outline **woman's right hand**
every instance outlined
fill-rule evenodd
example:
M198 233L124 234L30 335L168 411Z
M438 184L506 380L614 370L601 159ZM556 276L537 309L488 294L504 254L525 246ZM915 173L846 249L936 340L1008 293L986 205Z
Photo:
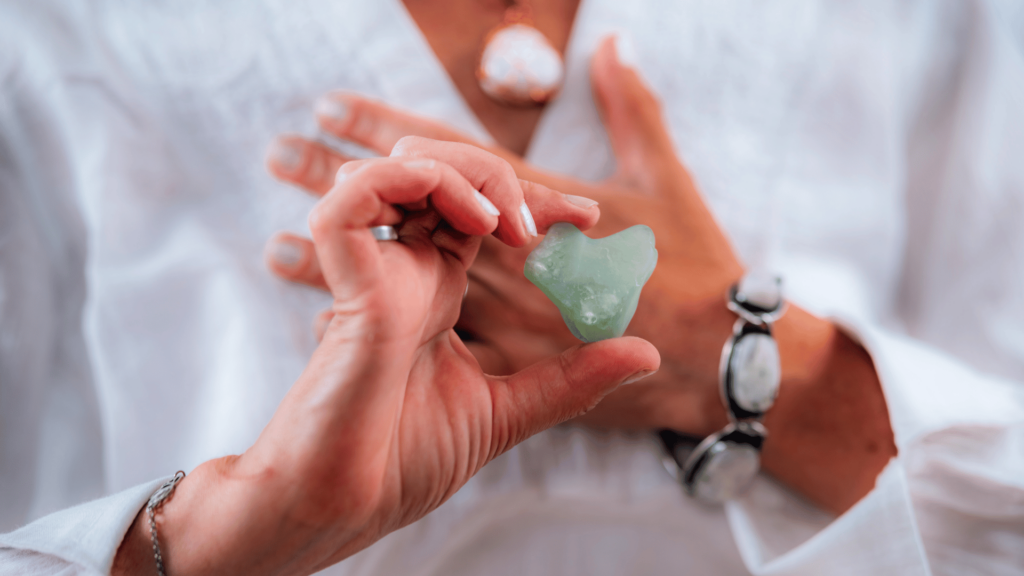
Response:
M577 346L508 377L487 376L454 331L467 278L466 271L475 258L482 235L491 233L510 245L523 245L533 235L519 208L526 200L540 233L556 221L569 221L584 229L597 222L598 209L578 207L553 190L519 181L505 161L472 146L414 139L389 158L347 163L310 218L316 256L335 303L321 345L253 447L241 455L207 462L185 477L156 518L169 574L310 574L337 562L438 507L490 460L533 434L585 412L621 383L658 369L660 359L654 347L641 339L624 338ZM114 572L154 571L143 510L122 545ZM400 235L397 241L377 242L368 228L393 224ZM448 164L429 158L443 155Z

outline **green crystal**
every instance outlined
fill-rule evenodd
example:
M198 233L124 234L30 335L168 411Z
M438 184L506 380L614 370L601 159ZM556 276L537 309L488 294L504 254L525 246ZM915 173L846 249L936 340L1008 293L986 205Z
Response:
M570 331L580 340L591 342L622 336L636 310L641 290L651 275L657 263L657 253L653 231L647 226L637 225L602 239L590 239L572 224L558 223L550 227L545 238L527 258L524 270L525 277L541 289L559 309Z

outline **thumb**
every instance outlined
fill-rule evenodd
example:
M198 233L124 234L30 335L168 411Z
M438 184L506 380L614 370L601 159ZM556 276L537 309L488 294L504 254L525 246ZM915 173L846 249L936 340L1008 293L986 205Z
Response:
M490 384L493 401L493 429L490 457L494 457L536 433L589 411L608 394L624 383L631 383L656 371L660 365L660 355L654 346L645 340L633 337L622 337L573 347L557 356L546 359L509 377L491 379Z
M646 85L636 69L627 63L632 57L631 43L622 36L608 36L601 42L592 59L591 66L592 89L618 163L617 177L637 182L652 193L658 189L662 175L677 173L681 167L675 153L672 141L665 127L659 101Z

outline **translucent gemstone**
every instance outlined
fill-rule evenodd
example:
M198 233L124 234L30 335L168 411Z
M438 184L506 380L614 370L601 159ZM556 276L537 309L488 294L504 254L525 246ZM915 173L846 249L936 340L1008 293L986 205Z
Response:
M723 502L735 498L747 487L757 474L760 466L760 454L753 446L725 441L715 444L709 452L707 461L694 481L694 491L696 496L708 502Z
M564 74L564 65L561 56L542 33L534 27L523 24L514 24L500 28L492 33L482 53L477 73L481 89L492 98L513 105L534 105L543 103L552 98L561 86Z
M765 412L772 404L777 394L781 374L780 361L777 345L773 338L765 334L751 333L740 338L735 344L729 361L733 396L737 403L743 408L752 412Z
M641 291L657 264L657 253L653 231L648 226L638 225L602 239L590 239L569 223L558 223L551 227L543 240L527 259L524 271L525 276L543 291L559 309L570 331L580 340L591 342L621 336L635 313Z

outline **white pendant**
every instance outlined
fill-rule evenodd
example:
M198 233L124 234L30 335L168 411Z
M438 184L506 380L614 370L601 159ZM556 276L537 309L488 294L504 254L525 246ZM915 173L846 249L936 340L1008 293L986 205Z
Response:
M564 66L561 56L544 35L534 27L520 23L499 27L491 33L482 52L477 72L480 87L488 96L502 103L518 106L538 105L547 102L559 91L564 78Z

